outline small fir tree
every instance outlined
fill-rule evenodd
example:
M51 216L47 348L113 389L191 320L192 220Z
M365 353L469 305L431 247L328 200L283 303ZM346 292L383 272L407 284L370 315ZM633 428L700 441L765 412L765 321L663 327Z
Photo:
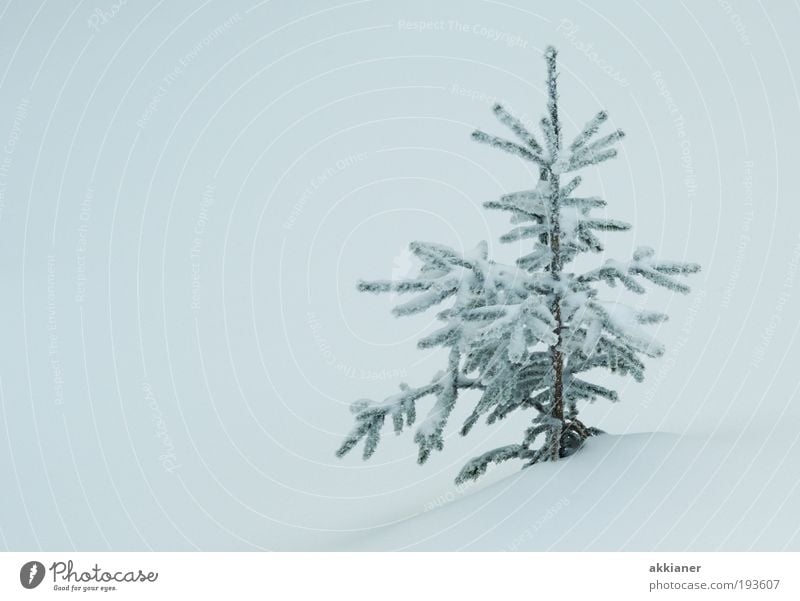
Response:
M399 392L378 403L363 399L352 404L356 425L336 453L340 458L364 439L363 459L374 454L387 417L398 434L415 423L418 400L435 396L435 404L417 428L414 439L419 448L418 462L425 463L432 451L444 448L444 428L462 390L478 390L481 396L459 431L465 436L484 415L489 425L519 409L534 409L534 417L518 443L493 449L469 461L458 474L456 483L477 478L492 464L514 458L523 460L525 466L566 457L580 448L588 437L601 433L578 420L579 403L600 397L617 402L617 392L584 379L586 372L598 367L642 381L645 367L642 356L659 357L665 349L641 327L667 320L666 314L635 309L618 302L601 301L597 289L601 282L613 287L619 282L632 293L645 293L644 280L684 294L690 289L674 277L699 272L698 264L658 260L650 247L638 247L629 261L606 260L600 267L581 274L567 269L580 253L604 251L598 232L630 230L628 223L592 215L592 211L607 205L600 197L574 195L582 179L565 175L617 156L613 144L625 137L621 130L595 137L608 115L601 110L567 147L563 145L558 109L556 50L550 46L544 55L547 67L547 115L542 119L543 145L522 123L497 104L492 111L520 139L518 143L475 130L472 138L537 164L540 179L533 189L507 194L484 206L508 212L515 227L499 239L503 242L530 240L532 249L512 266L489 260L485 240L466 254L434 243L412 242L409 249L422 263L417 277L392 281L360 281L358 290L413 295L412 299L393 308L395 316L414 315L446 301L453 301L437 315L443 326L417 342L420 348L444 347L449 349L447 366L422 387L401 384Z

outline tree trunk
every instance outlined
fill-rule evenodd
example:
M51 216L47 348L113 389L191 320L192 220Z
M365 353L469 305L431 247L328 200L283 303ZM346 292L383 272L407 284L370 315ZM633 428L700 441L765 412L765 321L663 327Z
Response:
M554 439L551 443L551 459L556 461L559 457L564 420L563 382L564 357L561 349L562 337L562 323L560 305L560 296L555 294L553 303L552 312L557 327L553 330L557 337L556 344L550 347L551 361L554 376L553 393L551 408L551 417L559 421L562 425L551 435ZM556 280L560 279L562 268L560 257L560 226L558 200L560 185L558 175L550 173L550 218L549 239L552 256L550 268L552 277Z
M551 347L552 367L554 371L553 397L551 407L551 417L558 422L551 427L551 460L556 461L561 453L561 441L564 424L563 377L564 359L561 346L562 338L562 325L560 306L560 292L555 292L552 312L556 322L555 333L557 337L556 344ZM548 119L551 130L548 134L551 166L557 163L561 148L561 136L558 106L556 58L556 50L551 47L546 54L548 73L547 83L548 89ZM560 279L562 271L560 252L560 221L559 198L560 188L559 175L548 168L550 188L549 234L552 257L550 269L552 278L556 281Z

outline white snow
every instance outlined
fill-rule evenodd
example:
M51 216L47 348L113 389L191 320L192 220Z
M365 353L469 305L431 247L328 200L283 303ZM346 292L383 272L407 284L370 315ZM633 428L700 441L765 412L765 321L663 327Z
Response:
M640 311L623 303L603 301L595 301L596 306L601 307L607 318L609 326L613 327L614 332L625 336L630 344L650 356L659 356L664 353L664 346L649 332L643 328L639 319Z
M436 507L397 524L364 532L338 547L348 550L639 550L773 550L798 547L796 510L800 503L800 442L796 435L775 438L781 445L764 443L761 437L708 441L661 433L653 434L603 435L589 440L585 448L572 457L554 464L538 464L475 492L454 486L437 500Z

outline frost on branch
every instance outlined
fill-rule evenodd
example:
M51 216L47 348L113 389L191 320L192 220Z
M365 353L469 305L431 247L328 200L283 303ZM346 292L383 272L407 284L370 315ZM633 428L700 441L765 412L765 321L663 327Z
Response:
M522 445L517 444L513 444L489 451L469 461L461 470L455 480L456 484L460 484L469 480L473 480L484 474L491 463L500 463L509 459L522 457L527 451Z
M418 272L409 278L358 282L359 291L397 294L402 299L391 311L398 317L417 314L436 307L439 326L418 340L419 349L447 349L447 365L422 387L401 384L399 391L378 402L359 400L352 406L356 424L336 453L341 457L363 441L364 459L374 454L387 421L398 435L413 428L420 464L444 448L447 427L457 403L469 403L470 412L456 431L465 436L481 421L491 425L519 410L529 412L531 421L519 442L488 451L468 462L456 477L458 482L478 478L491 465L518 458L525 466L562 459L579 450L587 438L602 433L577 419L581 406L598 400L619 401L617 391L591 381L591 370L598 368L643 381L646 359L662 356L664 349L647 328L667 320L667 315L601 299L603 291L619 284L632 293L644 294L650 284L685 294L690 289L681 279L701 270L698 264L657 259L654 249L640 246L626 262L607 258L596 268L584 272L576 271L572 261L582 253L604 253L603 236L632 229L629 223L595 212L606 207L606 201L598 196L577 195L582 177L570 173L615 157L623 131L600 134L609 117L605 111L598 112L565 148L562 144L563 133L558 104L556 49L548 48L545 54L548 100L539 135L531 130L499 104L492 107L498 122L509 130L517 142L476 130L473 139L538 165L539 177L527 188L484 203L485 208L507 212L513 227L499 238L502 243L517 245L522 250L513 265L490 260L486 241L465 252L430 242L412 242L409 248L418 261Z

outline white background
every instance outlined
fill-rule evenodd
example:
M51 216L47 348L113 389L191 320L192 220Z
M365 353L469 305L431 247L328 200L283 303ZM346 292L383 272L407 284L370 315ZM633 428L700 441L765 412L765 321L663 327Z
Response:
M4 599L54 598L59 599L169 599L197 596L204 599L222 596L239 599L306 599L313 598L367 600L378 597L389 601L413 598L455 598L467 600L493 598L539 598L550 595L587 596L603 599L637 600L646 599L716 599L771 600L796 599L800 589L792 572L798 558L796 553L741 553L723 554L701 553L524 553L514 554L480 553L329 554L321 553L206 553L201 554L159 553L105 553L35 554L48 569L53 562L73 560L75 572L93 569L96 564L104 571L158 571L157 582L120 584L114 592L55 591L50 569L38 588L26 591L19 584L19 567L31 557L20 554L0 554L1 577L0 590ZM741 579L780 580L776 589L723 591L701 590L663 590L650 592L650 582L731 582ZM658 562L701 566L698 573L650 573L650 567Z

